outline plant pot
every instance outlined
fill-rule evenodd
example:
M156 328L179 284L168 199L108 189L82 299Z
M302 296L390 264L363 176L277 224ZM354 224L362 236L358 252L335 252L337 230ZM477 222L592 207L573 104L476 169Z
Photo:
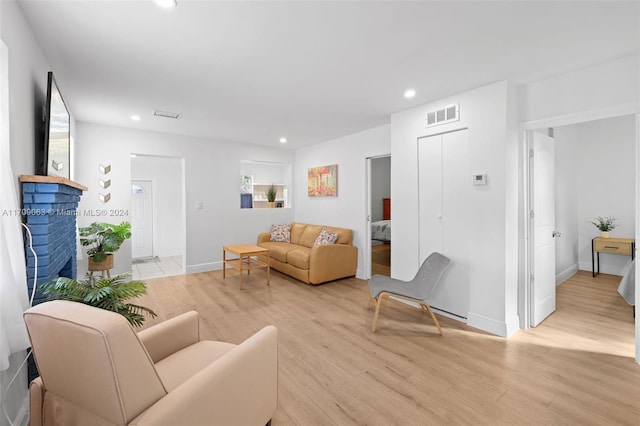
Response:
M93 260L93 256L89 256L89 261L88 270L93 272L109 270L113 268L113 254L107 254L105 260L101 262L96 262Z
M269 207L271 208L275 208L275 204L277 203L273 202L267 202L269 203Z
M610 238L610 236L611 232L609 231L601 231L600 233L600 237L603 238Z

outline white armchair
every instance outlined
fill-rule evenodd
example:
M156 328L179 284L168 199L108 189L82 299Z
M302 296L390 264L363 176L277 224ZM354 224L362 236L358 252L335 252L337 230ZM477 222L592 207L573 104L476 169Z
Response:
M51 301L30 308L24 314L40 376L30 384L31 410L30 425L233 425L267 425L277 408L277 329L271 325L266 327L238 345L221 342L200 340L198 312L186 313L137 333L121 315L75 302Z

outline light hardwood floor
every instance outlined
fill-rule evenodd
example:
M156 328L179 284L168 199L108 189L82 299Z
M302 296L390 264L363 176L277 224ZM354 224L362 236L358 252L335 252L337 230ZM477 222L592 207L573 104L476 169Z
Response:
M448 318L439 316L445 335L441 337L426 314L398 303L383 304L377 333L370 330L373 311L367 309L368 291L366 281L351 278L317 286L308 286L272 270L270 287L266 287L264 271L256 271L243 279L244 290L239 290L237 273L231 271L223 281L221 271L148 280L148 294L140 302L153 308L161 316L147 322L147 326L192 309L200 312L202 338L239 343L269 323L279 328L279 408L273 419L273 425L437 425L464 424L487 425L512 424L532 425L549 424L575 425L640 424L640 366L634 362L634 322L631 309L616 292L618 277L601 274L593 280L590 273L581 272L558 287L557 310L536 329L522 330L509 339L492 336Z
M379 274L380 275L391 276L390 260L391 250L391 244L377 244L371 246L371 275Z

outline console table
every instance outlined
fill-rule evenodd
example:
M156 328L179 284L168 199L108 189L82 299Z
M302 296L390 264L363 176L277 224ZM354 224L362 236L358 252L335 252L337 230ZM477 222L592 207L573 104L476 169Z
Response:
M623 238L605 238L597 237L592 239L592 276L594 277L599 273L600 269L599 254L601 253L625 255L631 256L632 261L635 256L635 239Z

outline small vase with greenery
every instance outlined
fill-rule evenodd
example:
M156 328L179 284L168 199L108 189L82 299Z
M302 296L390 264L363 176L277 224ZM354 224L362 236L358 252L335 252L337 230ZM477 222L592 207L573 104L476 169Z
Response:
M88 276L82 280L76 280L64 277L60 277L42 284L39 289L50 299L65 300L82 303L121 314L134 326L142 326L145 320L145 314L154 318L158 315L152 310L143 306L127 302L130 299L146 294L146 284L142 281L133 280L128 282L124 279L131 274L126 273L111 277L102 277L96 280Z
M270 204L270 206L274 207L275 205L275 201L277 193L277 191L274 184L270 184L272 185L268 188L266 195L267 195L267 200Z
M114 253L119 250L122 244L131 237L131 225L127 222L123 222L117 225L106 223L100 223L94 222L90 226L80 228L79 233L82 246L89 247L87 253L90 258L90 266L92 259L95 264L99 264L107 260L107 256ZM112 268L112 261L110 267L97 267L102 269L89 268L91 270L107 270Z
M610 232L618 226L615 222L617 218L611 217L596 217L595 221L590 222L601 231L601 236L607 238L610 234Z

